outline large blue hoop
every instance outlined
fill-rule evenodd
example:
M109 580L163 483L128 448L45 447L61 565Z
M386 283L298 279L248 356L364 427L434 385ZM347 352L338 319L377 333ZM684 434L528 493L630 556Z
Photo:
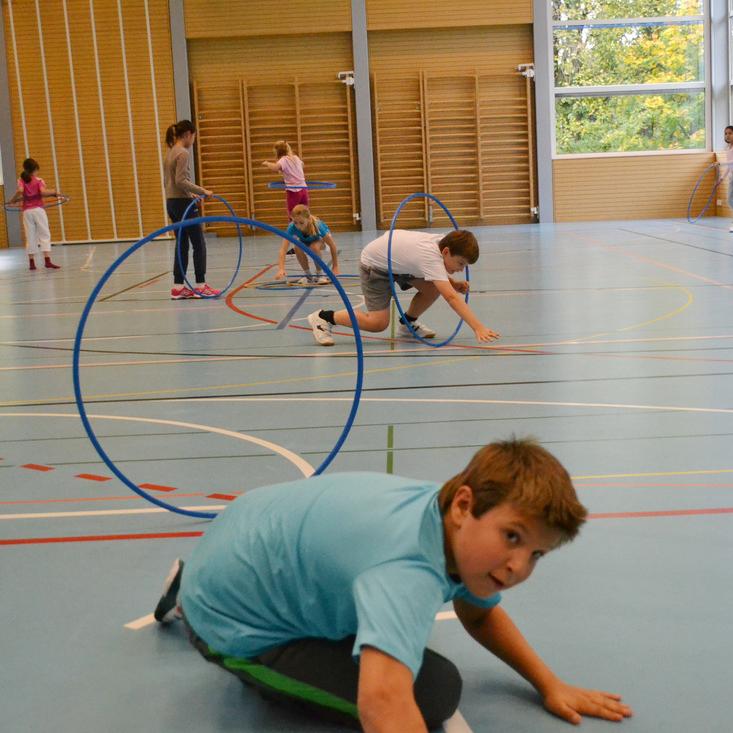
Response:
M150 494L136 485L118 468L100 444L88 418L81 390L79 364L84 330L91 310L100 292L116 269L136 251L157 237L191 224L198 225L209 223L232 223L259 228L288 240L314 260L331 279L343 301L349 315L355 339L357 358L357 374L353 402L345 425L335 445L313 475L319 475L329 466L341 448L351 429L359 406L363 385L364 361L362 339L355 313L345 291L332 271L317 254L282 230L262 222L247 218L221 215L200 217L167 225L155 231L133 244L110 265L93 289L85 305L79 320L74 341L72 371L75 400L83 426L94 448L110 471L131 490L151 503L175 513L199 518L212 519L217 513L189 510L169 504Z
M228 284L216 295L209 295L199 294L199 297L207 299L220 297L226 293L231 287L238 274L241 264L243 253L243 241L241 227L237 224L237 229L239 241L239 252L236 267ZM182 263L181 242L181 228L176 231L176 256L179 268L184 278L185 283L189 289L193 290L195 289L188 279ZM181 220L186 221L189 212L194 205L205 198L203 195L193 198L185 210ZM223 197L213 194L209 198L213 198L224 204L229 211L231 216L235 217L236 213L228 202Z
M715 162L708 165L703 171L697 181L688 200L687 215L687 219L689 223L693 224L703 217L710 207L714 199L721 180L719 174L717 177L707 201L699 214L693 217L691 210L694 197L703 182L706 175L712 168L717 168L719 163Z
M401 211L406 204L418 197L430 199L440 206L449 218L454 229L458 230L459 226L447 207L434 195L422 192L416 192L407 197L401 202L392 218L388 238L388 250L387 257L389 280L393 298L401 319L407 326L416 339L433 348L438 348L449 344L459 332L463 323L461 319L452 334L442 342L435 343L419 335L413 327L405 317L405 313L400 304L393 279L392 258L392 239L398 217ZM470 282L470 273L467 265L465 271L466 282ZM469 303L469 291L467 289L464 302Z

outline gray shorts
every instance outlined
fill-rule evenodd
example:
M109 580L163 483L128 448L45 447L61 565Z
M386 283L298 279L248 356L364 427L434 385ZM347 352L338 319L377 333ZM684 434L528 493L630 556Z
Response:
M360 263L360 269L361 287L366 307L369 312L380 311L389 308L392 295L388 272L375 268L370 268ZM414 275L394 274L394 281L403 291L413 287Z

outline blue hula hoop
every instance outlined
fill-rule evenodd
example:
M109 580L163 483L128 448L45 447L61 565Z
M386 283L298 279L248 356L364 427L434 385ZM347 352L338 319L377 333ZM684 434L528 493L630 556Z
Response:
M67 203L70 199L70 197L63 195L59 197L58 196L55 202L47 204L43 204L41 208L47 209L61 206ZM20 204L16 205L11 205L5 202L4 209L9 212L22 212L22 207Z
M387 258L388 270L391 292L402 322L406 324L413 336L418 340L433 348L438 348L449 344L459 332L463 323L461 319L452 334L442 342L435 343L419 335L410 323L405 317L405 313L400 304L395 287L392 266L392 240L398 216L406 204L418 197L430 199L440 206L449 218L455 230L459 229L458 224L448 209L438 198L431 194L422 192L416 192L407 197L401 202L392 218L388 238L388 249ZM470 282L470 273L467 265L465 271L466 282ZM465 296L465 303L469 303L469 291L467 290Z
M191 224L198 225L209 223L233 223L262 229L290 241L312 258L331 279L338 291L349 315L356 343L357 361L357 372L354 397L346 423L335 445L313 475L319 475L329 466L341 448L352 427L359 406L363 385L364 360L362 340L355 314L346 293L334 274L321 258L297 240L281 230L260 221L241 217L220 215L200 217L167 225L155 231L133 244L110 265L93 289L85 305L79 320L74 340L73 359L73 385L76 404L84 428L93 446L109 470L132 491L153 504L175 513L198 518L213 519L217 513L188 510L165 502L143 490L128 478L115 464L101 445L89 421L81 389L79 364L82 340L90 312L100 292L116 269L136 251L157 237Z
M695 216L692 215L691 210L694 197L701 185L707 173L713 168L718 167L718 163L711 163L703 171L697 181L693 189L688 202L687 213L687 219L689 223L693 224L703 217L710 207L715 197L721 178L717 176L709 197L707 201L699 214Z
M218 298L225 294L231 287L238 274L241 264L243 253L243 241L241 228L237 224L237 229L239 240L239 252L236 267L228 284L221 291L218 295L209 295L199 294L199 297L207 299ZM183 267L181 247L181 228L176 231L176 256L179 268L184 277L184 281L188 288L193 291L195 289L188 279ZM181 221L186 221L189 212L194 205L205 198L204 196L199 196L191 200L191 201L185 210ZM228 202L223 197L214 194L210 197L222 202L230 212L231 216L236 217L236 213Z
M284 181L276 181L268 183L268 188L276 190L295 189L307 189L311 190L328 189L334 189L338 186L335 182L317 181L306 181L306 185L286 185Z

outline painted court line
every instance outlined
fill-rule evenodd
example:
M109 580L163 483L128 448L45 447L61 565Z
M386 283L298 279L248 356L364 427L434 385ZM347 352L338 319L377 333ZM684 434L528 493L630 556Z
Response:
M49 512L27 513L0 514L0 520L25 519L51 519L85 517L115 516L122 515L137 515L159 513L168 513L169 509L149 507L151 508L122 509L108 510L93 510L70 512ZM181 508L192 511L207 511L222 510L226 508L226 505L205 505L201 506L186 506Z

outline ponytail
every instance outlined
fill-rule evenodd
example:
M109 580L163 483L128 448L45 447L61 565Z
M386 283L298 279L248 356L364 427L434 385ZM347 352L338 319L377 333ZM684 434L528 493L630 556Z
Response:
M32 178L32 174L39 169L39 165L33 158L28 158L23 161L23 170L20 174L20 178L26 183L30 183Z
M190 120L184 119L186 120L181 120L169 126L166 131L165 142L168 147L173 147L177 139L181 138L187 132L196 133L196 128Z

